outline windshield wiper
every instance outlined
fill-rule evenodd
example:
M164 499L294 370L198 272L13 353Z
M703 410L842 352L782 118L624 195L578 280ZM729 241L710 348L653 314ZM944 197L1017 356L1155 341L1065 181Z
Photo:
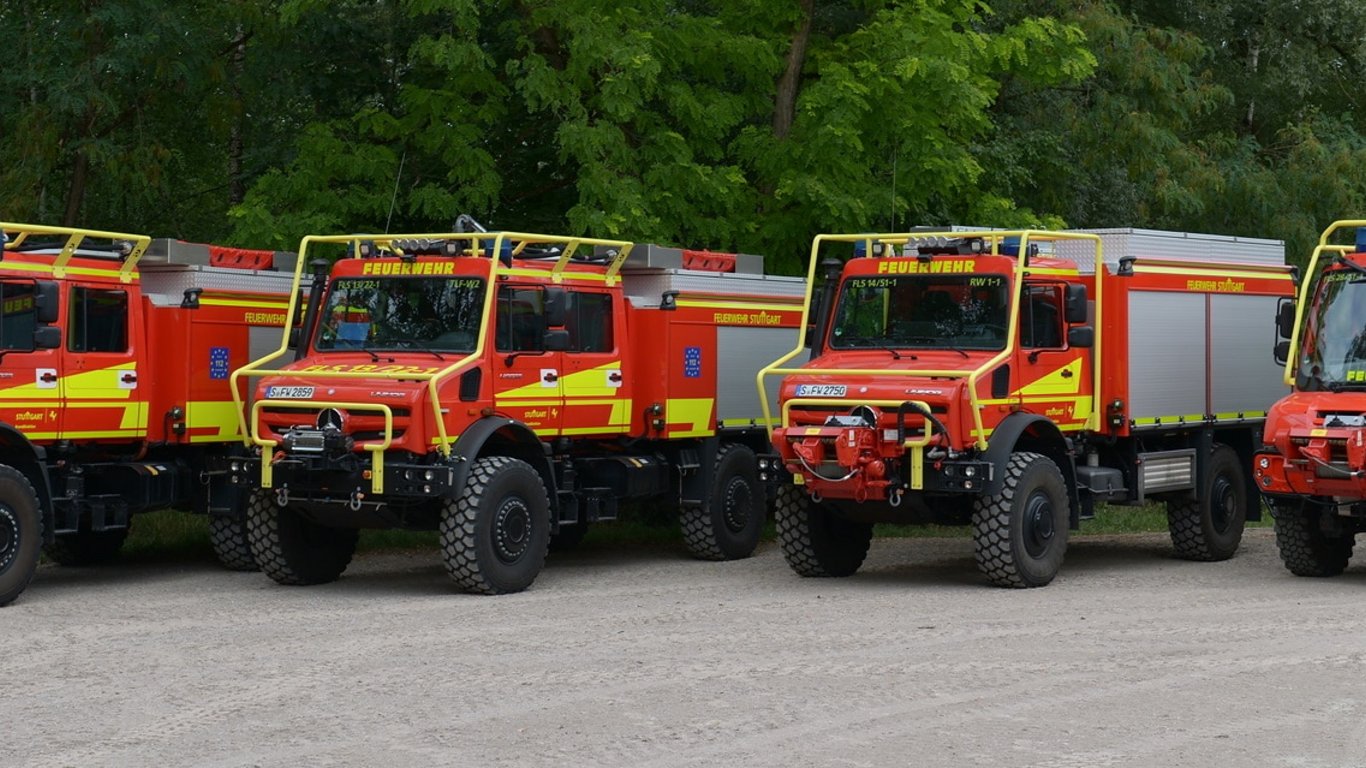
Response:
M1366 383L1360 382L1332 382L1325 385L1326 389L1331 392L1354 391L1366 391Z
M405 348L429 353L439 360L444 361L445 357L437 351L415 340L409 339L398 341L399 345Z
M860 348L879 349L884 350L888 352L892 355L893 359L898 360L902 359L901 355L891 344L871 342Z

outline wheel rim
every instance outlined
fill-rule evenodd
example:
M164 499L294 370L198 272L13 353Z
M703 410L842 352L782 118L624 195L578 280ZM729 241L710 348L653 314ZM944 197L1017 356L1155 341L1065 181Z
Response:
M1036 491L1028 497L1023 518L1023 540L1026 551L1031 557L1038 558L1046 552L1056 533L1054 518L1054 507L1048 495L1040 491Z
M0 571L6 570L15 557L19 548L19 533L17 519L12 509L7 506L0 505Z
M1235 489L1225 476L1221 475L1215 479L1209 504L1210 510L1211 522L1215 530L1222 533L1228 530L1236 514L1237 500Z
M530 511L522 499L513 497L505 500L499 507L495 515L493 535L494 547L498 558L505 563L514 563L528 550L532 536L532 519Z
M751 490L748 483L742 478L736 477L727 485L723 500L723 507L722 514L724 523L728 530L734 533L739 533L747 527L751 514Z

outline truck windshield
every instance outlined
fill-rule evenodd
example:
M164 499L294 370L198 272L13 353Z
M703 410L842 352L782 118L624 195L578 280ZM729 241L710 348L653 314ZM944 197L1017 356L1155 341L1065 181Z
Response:
M1007 278L1003 275L953 275L920 274L892 277L850 277L842 285L830 338L830 347L844 349L871 348L943 348L999 350L1004 348L1008 321Z
M474 350L483 314L485 280L476 278L389 277L376 279L338 278L331 283L315 346L319 350L376 350L419 349L441 352L469 353Z
M1317 297L1311 309L1302 346L1302 356L1299 367L1301 389L1312 389L1348 386L1366 388L1366 276L1351 271L1326 273L1321 280Z

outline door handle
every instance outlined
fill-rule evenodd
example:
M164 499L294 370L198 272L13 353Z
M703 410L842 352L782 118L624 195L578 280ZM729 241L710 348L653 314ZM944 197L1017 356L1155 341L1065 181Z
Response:
M45 372L39 376L39 380L44 383L51 383L56 382L58 377L55 373L49 372Z
M552 383L557 381L559 377L555 372L548 372L543 376L543 381Z
M1070 378L1074 375L1072 370L1069 368L1062 370L1060 374L1061 378Z
M620 372L615 372L615 371L609 374L608 379L610 382L617 383L621 382L623 377Z
M137 375L130 373L125 373L121 378L122 383L135 383L137 380Z

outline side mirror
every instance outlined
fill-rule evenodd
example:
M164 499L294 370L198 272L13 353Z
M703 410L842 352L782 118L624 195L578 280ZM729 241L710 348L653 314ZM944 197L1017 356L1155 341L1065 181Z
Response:
M1094 329L1090 326L1071 327L1068 331L1068 347L1089 348L1094 346Z
M1279 302L1276 321L1277 338L1281 339L1289 339L1293 334L1296 308L1293 300L1288 298L1282 298Z
M570 336L567 330L561 328L544 331L543 340L543 350L553 352L559 352L568 350L570 345Z
M302 337L302 330L300 327L296 326L291 328L287 341L287 349L296 349L299 347Z
M36 281L35 288L35 296L36 318L37 322L48 324L57 322L59 318L59 288L57 283L52 281Z
M1070 324L1085 323L1088 319L1088 299L1086 287L1080 284L1070 284L1066 286L1065 299L1065 321Z
M1290 342L1287 340L1282 340L1277 343L1274 348L1273 355L1275 361L1277 365L1284 366L1287 364L1290 347Z
M33 349L55 349L61 347L61 328L51 325L42 325L35 329L33 337Z
M566 322L568 295L565 289L554 286L549 286L544 289L544 306L546 325L551 328L562 328Z

